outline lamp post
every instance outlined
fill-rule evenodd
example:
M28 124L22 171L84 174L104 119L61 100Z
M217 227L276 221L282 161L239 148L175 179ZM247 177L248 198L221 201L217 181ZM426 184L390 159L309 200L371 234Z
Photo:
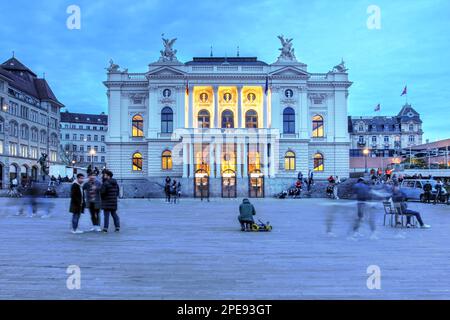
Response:
M368 171L368 159L369 149L367 148L366 147L363 151L363 152L365 159L365 172L367 175Z
M9 155L5 157L5 169L3 174L6 175L7 172L7 175L5 180L5 185L7 184L6 183L10 183L10 175L11 177L9 170L10 169L9 164L10 153L9 146L9 129L8 108L8 104L4 101L3 96L1 100L2 104L2 110L5 114L4 121L4 153L5 155Z
M89 152L89 153L91 157L91 166L93 170L94 162L94 157L96 153L97 152L93 149L92 148Z

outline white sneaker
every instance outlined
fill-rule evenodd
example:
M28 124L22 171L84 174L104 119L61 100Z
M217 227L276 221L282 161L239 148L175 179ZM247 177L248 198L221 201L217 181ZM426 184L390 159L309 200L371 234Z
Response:
M96 227L92 227L90 230L90 232L94 232L98 229Z
M72 232L71 230L72 234L81 234L84 232L80 230L72 230Z
M103 229L99 226L97 226L96 229L97 232L101 232L102 230Z
M372 240L378 240L379 238L375 232L374 232L370 235L369 239Z
M423 229L428 229L432 227L430 225L424 224L424 225L420 227Z

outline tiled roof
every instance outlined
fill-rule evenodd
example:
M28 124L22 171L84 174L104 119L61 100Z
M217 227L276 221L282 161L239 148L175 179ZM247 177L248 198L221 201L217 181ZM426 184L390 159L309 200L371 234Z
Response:
M40 100L49 100L59 105L63 106L58 100L52 91L45 79L37 78L37 75L15 58L11 58L0 65L0 74L8 78L8 82L10 86L22 92Z
M67 111L65 112L61 112L61 123L65 122L68 123L77 123L101 125L107 125L108 123L108 116L104 114L91 114L75 113L71 113Z
M264 62L257 59L257 57L194 57L192 61L186 62L186 65L241 65L262 66L267 66L268 64Z

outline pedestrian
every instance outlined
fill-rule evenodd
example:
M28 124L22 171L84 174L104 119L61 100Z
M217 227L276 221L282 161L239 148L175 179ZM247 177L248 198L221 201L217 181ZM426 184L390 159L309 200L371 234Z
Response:
M170 192L173 198L173 203L176 204L178 196L178 193L181 187L181 184L174 179L172 183L172 185L170 189Z
M438 179L435 186L436 192L436 196L435 196L433 204L435 205L439 202L441 201L443 185L440 179Z
M118 232L120 231L120 219L117 213L118 206L119 188L117 181L113 178L113 174L110 170L105 170L103 177L103 184L100 191L101 195L101 206L104 212L104 225L103 232L108 232L109 224L109 216L111 215L113 219L115 227L115 231Z
M339 200L338 193L338 186L341 182L340 178L337 175L335 178L335 182L333 186L333 195L334 199Z
M83 185L83 189L85 198L86 207L89 208L92 223L93 227L92 226L91 231L101 232L100 221L101 196L100 192L102 184L97 180L95 173L90 173L92 174L88 177L88 181Z
M79 220L81 215L84 211L85 206L82 187L83 182L84 178L84 175L80 173L81 174L77 174L76 178L71 187L71 193L70 210L69 210L72 214L72 234L80 234L84 231L78 230Z
M353 229L354 237L359 234L359 230L361 223L363 220L364 216L368 211L367 203L370 199L370 188L365 182L363 178L359 178L357 183L353 187L353 192L356 197L357 203L357 217L354 224ZM369 216L369 220L370 228L372 233L371 238L376 239L375 232L375 222L373 217Z
M426 181L426 182L423 186L424 194L423 198L424 202L425 202L429 204L431 200L432 194L432 186L430 182L431 181Z
M165 179L164 191L166 196L166 202L170 203L171 201L171 196L170 192L171 184L171 179L168 175Z
M247 198L244 198L242 203L240 204L239 209L239 213L238 220L241 226L241 231L250 231L253 224L254 223L253 216L256 215L256 211L254 207Z

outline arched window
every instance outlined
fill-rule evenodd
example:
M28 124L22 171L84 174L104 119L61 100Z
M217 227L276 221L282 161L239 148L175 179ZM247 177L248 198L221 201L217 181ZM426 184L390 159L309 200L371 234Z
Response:
M315 115L312 120L313 128L313 137L317 138L320 137L324 137L324 124L323 117L319 115Z
M24 123L21 127L21 132L20 134L22 139L28 139L29 135L29 127L25 124Z
M47 134L45 130L41 130L40 133L40 143L42 144L46 144L47 142Z
M162 153L162 170L171 170L172 168L172 155L171 151L167 150Z
M290 151L287 151L285 155L285 170L294 171L295 169L295 161L296 157L294 152Z
M247 128L258 128L258 115L256 111L254 110L249 110L248 112L247 110L245 117L246 121L245 126Z
M10 124L10 132L11 136L16 137L18 137L19 136L18 123L14 121L11 121Z
M234 128L234 115L232 111L230 110L224 110L222 114L222 128Z
M206 110L202 109L198 114L198 127L201 128L210 128L210 113Z
M322 154L318 153L316 153L313 159L314 171L324 171L324 159Z
M142 137L144 136L143 123L143 118L141 115L137 114L138 115L133 116L132 121L132 137Z
M295 133L295 111L290 107L288 107L284 109L283 114L283 133L287 134L291 134Z
M170 107L166 107L162 109L161 116L161 132L164 133L172 133L173 131L173 112L171 108Z
M31 130L31 140L35 142L39 141L38 140L38 129L36 127L32 127Z
M135 171L142 171L143 165L143 159L141 153L137 152L133 154L132 161L132 170Z

